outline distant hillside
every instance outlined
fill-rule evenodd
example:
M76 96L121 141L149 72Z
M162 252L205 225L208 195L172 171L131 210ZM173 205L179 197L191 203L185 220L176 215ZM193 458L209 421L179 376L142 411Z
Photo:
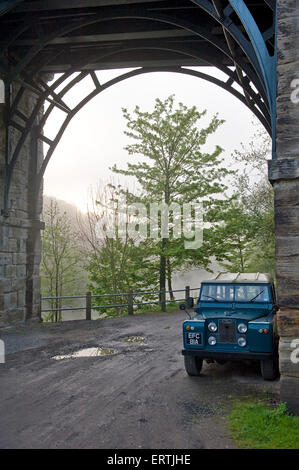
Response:
M51 200L56 201L59 209L61 213L65 212L69 220L70 220L71 226L74 230L78 230L77 217L78 215L84 218L84 214L80 211L76 205L70 203L60 199L58 199L54 197L46 195L44 195L43 200L43 206L45 210L50 204Z

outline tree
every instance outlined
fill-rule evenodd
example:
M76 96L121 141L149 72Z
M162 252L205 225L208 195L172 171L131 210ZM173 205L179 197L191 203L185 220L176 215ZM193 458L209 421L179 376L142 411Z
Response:
M246 148L243 144L241 151L236 151L233 156L235 162L242 165L234 182L234 203L219 215L220 224L214 232L219 242L219 249L216 255L216 259L221 262L224 267L230 271L244 272L248 271L263 272L269 272L275 275L275 252L274 237L275 233L274 220L274 197L272 187L267 178L267 162L271 153L271 141L264 131L258 131Z
M183 204L200 201L210 202L215 196L223 193L226 188L220 181L231 172L222 166L222 160L220 156L222 149L217 145L212 153L203 152L202 147L206 144L208 137L216 131L223 122L215 115L206 127L198 128L199 121L205 115L206 111L199 112L195 106L189 108L180 102L175 110L173 94L164 101L156 99L155 106L152 112L141 111L140 107L136 105L133 116L124 108L123 115L127 122L127 129L124 133L136 142L127 145L126 149L131 156L142 156L141 160L136 163L129 162L126 169L121 169L113 166L112 171L116 173L135 177L140 187L139 194L128 194L129 201L146 203L163 202L169 206L173 203ZM177 269L188 263L193 264L195 259L197 264L207 266L210 257L202 250L196 254L191 250L186 250L181 239L176 239L171 236L151 241L151 249L154 255L159 257L159 290L166 289L166 277L168 281L169 290L171 290L171 278L173 269Z
M75 236L71 228L71 224L65 213L60 211L58 204L56 200L51 199L49 203L43 210L43 219L45 223L45 229L42 234L42 253L41 268L42 290L43 295L49 297L55 297L50 302L51 309L53 309L47 317L48 321L57 321L61 320L61 315L62 301L59 297L72 294L82 279L82 261L81 256L75 241Z
M217 241L218 250L215 253L217 261L227 270L231 272L246 272L248 269L249 261L252 251L252 246L254 237L254 233L250 218L238 200L235 200L225 211L218 213L222 223L215 229L215 237Z
M92 192L90 198L91 202L86 217L79 217L78 222L80 232L81 244L86 260L86 268L89 274L89 290L95 295L126 293L131 290L139 291L151 287L153 280L149 273L149 266L151 254L147 249L146 244L140 245L138 238L129 236L127 225L130 221L131 216L125 211L125 203L122 204L122 197L118 188L111 183L99 188ZM94 306L107 305L119 305L128 303L128 297L116 295L109 297L96 297L93 302ZM125 309L121 307L114 309L109 307L100 310L109 314L120 313Z

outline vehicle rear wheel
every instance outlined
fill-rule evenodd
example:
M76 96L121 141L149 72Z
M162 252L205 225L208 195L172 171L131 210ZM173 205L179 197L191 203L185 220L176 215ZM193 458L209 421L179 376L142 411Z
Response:
M202 368L203 361L204 360L196 356L191 356L187 355L185 356L184 357L184 362L186 371L189 376L199 376Z
M277 377L278 373L278 360L275 358L267 360L261 360L261 374L264 380L273 380Z

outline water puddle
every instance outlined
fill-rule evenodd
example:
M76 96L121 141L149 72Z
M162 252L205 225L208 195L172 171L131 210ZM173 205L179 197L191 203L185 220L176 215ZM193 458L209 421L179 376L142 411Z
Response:
M144 343L146 340L146 338L139 336L133 336L125 338L122 340L129 343Z
M71 358L86 357L91 357L104 356L116 354L116 350L112 349L97 347L89 347L91 348L87 348L76 351L68 354L62 355L57 355L52 357L52 359L59 360Z

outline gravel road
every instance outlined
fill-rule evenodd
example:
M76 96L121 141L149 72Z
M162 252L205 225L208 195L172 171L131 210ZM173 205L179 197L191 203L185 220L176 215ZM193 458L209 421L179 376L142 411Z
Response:
M278 381L267 383L260 377L258 368L254 364L230 363L223 365L205 363L200 377L191 378L185 373L181 351L181 325L185 317L183 311L165 314L146 314L123 318L93 321L73 321L54 325L44 324L2 331L1 336L6 346L6 364L0 364L0 448L53 448L156 449L234 448L227 425L227 415L235 399L258 395L268 391L275 394L278 388ZM116 350L113 355L70 358L55 360L53 356L66 355L82 348L99 347ZM144 337L145 342L126 342L127 337Z

